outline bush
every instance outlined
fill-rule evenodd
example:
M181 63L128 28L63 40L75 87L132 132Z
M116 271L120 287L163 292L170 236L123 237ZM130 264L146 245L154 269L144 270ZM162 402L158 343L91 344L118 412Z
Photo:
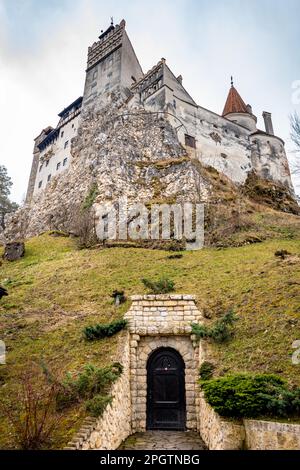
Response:
M123 370L123 366L119 363L115 363L110 366L99 368L90 364L85 366L82 372L81 371L75 379L69 373L61 386L61 390L57 397L57 409L61 410L75 403L77 403L83 400L86 401L86 407L93 408L95 414L97 409L100 410L100 403L101 401L102 412L109 401L108 391L111 386L120 376Z
M90 209L94 203L96 198L99 194L98 186L95 182L91 187L83 203L82 208L83 210L88 209Z
M29 370L23 373L20 380L20 386L17 387L13 395L5 401L1 402L1 409L8 419L12 427L15 439L22 450L35 450L48 448L51 442L52 435L59 421L59 417L56 411L56 398L58 391L58 387L57 383L48 383L40 368L35 365L31 365Z
M149 289L150 293L155 294L162 294L171 292L175 290L175 285L173 281L167 278L162 278L157 281L153 281L143 278L141 281L147 289Z
M88 326L84 328L83 333L86 339L90 341L98 339L102 339L106 337L110 337L117 333L123 329L127 326L128 321L123 319L107 324L97 324L93 326Z
M113 398L113 397L109 396L105 396L97 395L96 396L89 400L86 404L86 410L93 416L97 417L101 416L105 409L107 405L111 403Z
M192 333L195 334L198 339L212 338L215 342L220 343L227 341L231 339L234 333L234 323L239 319L232 310L231 310L222 317L215 322L211 327L204 325L200 325L196 323L192 323Z
M213 364L207 361L205 361L205 363L204 361L200 367L199 372L199 373L201 380L208 380L212 378L215 367Z
M74 220L72 230L76 236L76 242L78 249L90 248L95 247L98 243L95 227L95 214L93 208L84 210L86 211L81 211L74 213Z
M210 380L200 383L207 401L221 416L236 417L254 418L267 416L272 417L280 417L295 416L299 414L300 410L300 389L294 390L289 389L284 380L275 375L261 374L256 375L240 374Z

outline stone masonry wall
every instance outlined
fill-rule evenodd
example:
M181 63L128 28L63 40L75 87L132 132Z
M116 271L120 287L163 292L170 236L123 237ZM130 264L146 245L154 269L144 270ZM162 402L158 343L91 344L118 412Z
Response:
M244 420L244 424L246 432L246 448L250 450L300 450L300 425L284 423L255 420Z
M111 392L113 399L112 403L108 405L102 416L98 419L94 418L87 418L83 426L66 448L68 450L115 450L121 443L125 439L131 434L131 410L130 387L130 369L129 346L129 335L127 331L126 333L120 336L119 344L120 348L117 355L118 361L122 363L124 369L120 378L113 384Z
M191 322L197 322L201 321L202 316L195 304L194 296L187 295L146 295L146 296L132 296L132 305L125 317L129 322L129 330L131 335L130 348L131 379L132 415L132 428L133 432L146 430L147 378L147 361L150 354L156 349L162 347L171 347L180 353L185 363L185 377L187 418L186 423L188 429L197 429L196 391L198 386L196 382L198 358L198 344L191 333Z
M234 422L223 418L215 412L211 406L205 401L203 393L198 389L196 398L198 414L197 413L198 422L197 427L200 432L201 437L210 450L237 450L241 449L256 450L300 450L300 425L268 421L254 420L243 420L239 422ZM212 356L211 345L206 341L199 342L199 366L205 361L212 361Z
M200 396L199 417L199 429L201 437L209 449L210 450L236 450L244 448L245 432L243 424L236 424L221 418L205 400L203 396Z
M116 449L132 433L146 430L147 381L147 360L153 351L161 347L173 348L181 355L185 364L186 426L188 430L197 430L210 450L237 450L241 449L258 450L293 450L300 449L300 425L254 420L245 420L238 422L227 420L218 415L206 401L199 388L198 380L199 364L210 358L210 348L205 340L199 343L191 333L191 323L204 321L202 315L195 303L195 298L190 295L147 295L143 296L132 296L132 304L125 317L129 323L128 330L119 336L119 349L115 358L124 365L124 370L120 378L113 386L111 392L113 400L99 419L87 417L83 426L66 448L72 450L87 450L91 449L112 450Z

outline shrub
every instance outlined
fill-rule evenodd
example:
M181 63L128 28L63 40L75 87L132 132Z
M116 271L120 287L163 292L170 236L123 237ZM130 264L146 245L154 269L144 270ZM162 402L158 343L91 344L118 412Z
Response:
M106 337L110 337L117 333L123 329L127 326L128 321L123 319L107 324L97 324L93 326L88 326L84 328L83 333L86 339L91 341L94 340L98 339L102 339Z
M56 411L56 398L58 391L58 387L57 383L48 383L40 369L31 365L30 371L25 371L21 377L20 384L15 391L11 398L1 403L1 408L11 424L16 441L22 450L35 450L48 448L51 441L52 435L59 421L59 417Z
M215 342L220 343L230 340L232 338L234 331L234 324L238 319L233 310L230 310L213 324L211 327L204 325L200 325L196 323L192 323L192 333L195 334L198 339L202 339L209 338L213 339Z
M94 203L96 198L99 194L98 186L95 182L91 187L83 203L82 208L83 210L88 209L90 209Z
M201 380L208 380L212 378L215 367L213 364L207 361L205 361L205 363L204 361L200 367L199 372L199 373Z
M76 242L78 249L91 248L97 245L98 241L95 228L95 214L93 208L84 210L86 211L81 211L74 213L74 220L72 230L76 236Z
M82 372L79 373L77 377L73 378L70 374L67 374L66 378L61 385L61 390L57 397L57 409L61 410L75 403L77 403L83 400L86 401L86 407L95 410L92 412L96 413L96 409L100 410L102 406L102 412L109 401L108 391L111 386L120 376L123 370L123 366L119 363L115 363L110 366L99 368L90 364L85 366Z
M91 399L87 401L86 406L86 410L93 416L97 417L101 416L105 409L107 405L111 403L113 398L114 397L108 396L103 396L98 394Z
M300 389L294 390L289 389L284 380L275 375L267 374L250 375L246 374L238 374L221 378L208 380L201 383L201 386L204 392L206 400L220 415L230 417L244 417L253 418L266 416L275 417L283 417L300 414Z
M162 278L157 281L152 281L144 278L141 280L145 287L153 294L162 294L171 292L175 290L175 285L173 281L167 278Z

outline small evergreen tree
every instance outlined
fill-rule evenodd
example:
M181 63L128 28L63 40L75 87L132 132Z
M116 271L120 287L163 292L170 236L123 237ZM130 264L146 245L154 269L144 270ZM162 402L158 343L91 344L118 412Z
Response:
M0 228L5 229L5 216L9 213L14 211L19 207L16 203L10 201L9 197L12 184L11 178L7 175L7 170L4 165L0 165Z

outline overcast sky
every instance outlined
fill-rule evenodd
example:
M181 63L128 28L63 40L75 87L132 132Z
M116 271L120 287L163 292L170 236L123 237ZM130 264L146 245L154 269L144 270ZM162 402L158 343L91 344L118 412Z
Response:
M33 139L48 125L56 126L58 120L57 113L83 93L87 48L97 39L101 29L108 27L112 15L117 23L125 17L127 30L144 72L164 57L176 75L182 74L184 85L197 103L218 113L222 112L230 84L230 75L234 76L235 85L245 101L253 106L253 112L259 117L259 127L263 128L261 115L264 110L272 112L275 132L285 140L289 158L295 156L289 134L289 115L294 110L300 111L300 93L293 95L292 83L300 87L300 0L174 0L80 0L0 0L0 163L6 166L13 181L12 198L19 203L26 191L32 158Z

